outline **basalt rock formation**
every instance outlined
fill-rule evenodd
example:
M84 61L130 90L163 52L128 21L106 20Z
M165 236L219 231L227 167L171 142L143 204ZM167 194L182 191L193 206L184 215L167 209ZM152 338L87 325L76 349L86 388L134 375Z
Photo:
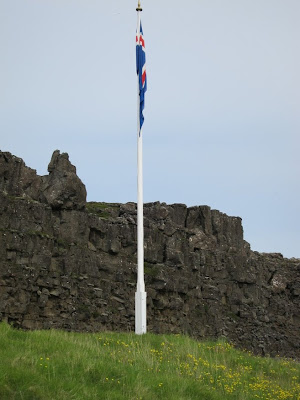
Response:
M48 167L49 176L40 177L21 160L9 153L0 152L0 319L24 329L42 329L55 328L80 331L118 330L123 331L134 331L134 297L136 282L136 203L118 204L86 203L86 191L67 155L55 151ZM145 204L145 275L147 295L148 331L160 333L186 333L198 338L209 338L225 337L238 346L262 354L300 357L300 306L300 259L284 259L281 254L269 254L254 252L243 238L241 218L228 216L207 206L187 207L181 204L156 203Z

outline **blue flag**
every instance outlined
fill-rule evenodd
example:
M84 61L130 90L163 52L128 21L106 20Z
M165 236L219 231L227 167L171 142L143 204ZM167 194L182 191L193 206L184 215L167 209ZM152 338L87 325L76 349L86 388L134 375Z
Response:
M147 89L146 63L145 50L145 44L143 34L142 25L140 21L139 31L136 35L136 62L137 72L139 84L139 91L140 105L139 109L140 113L139 117L140 123L140 128L141 130L144 120L143 114L145 98L145 93Z

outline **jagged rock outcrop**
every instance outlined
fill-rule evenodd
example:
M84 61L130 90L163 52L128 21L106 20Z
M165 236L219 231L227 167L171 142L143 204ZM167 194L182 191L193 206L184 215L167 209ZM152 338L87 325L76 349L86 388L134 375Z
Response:
M134 295L136 283L136 207L135 203L119 204L85 203L86 192L67 156L55 151L49 166L49 177L40 177L21 160L7 153L0 153L0 318L22 328L58 328L81 331L114 330L134 330ZM260 354L300 357L299 327L300 259L284 259L281 254L262 254L251 251L249 244L243 240L243 230L240 218L228 216L207 206L187 207L182 204L167 205L159 202L145 205L145 271L148 308L148 330L154 332L184 332L199 338L224 336L237 345Z
M27 167L22 159L14 156L7 152L0 152L0 191L4 194L17 197L22 197L48 204L54 209L61 209L80 210L84 208L86 203L86 190L85 186L76 174L76 167L71 164L67 153L60 154L60 150L56 150L53 154L50 162L48 166L49 175L41 177L37 175L35 170Z
M42 179L40 176L37 176L36 171L26 166L23 160L19 158L14 156L7 152L0 152L0 192L7 195L19 197L26 196L34 200L38 200L40 195L40 190Z
M85 207L87 193L84 185L76 174L76 168L70 163L68 154L66 153L60 154L60 150L56 150L53 154L48 167L49 176L43 177L43 181L41 189L42 199L54 209L62 209L79 210Z

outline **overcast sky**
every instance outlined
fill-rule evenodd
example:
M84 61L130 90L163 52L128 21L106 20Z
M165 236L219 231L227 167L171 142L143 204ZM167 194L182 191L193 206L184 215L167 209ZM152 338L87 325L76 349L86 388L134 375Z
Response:
M300 111L300 54L300 0L142 0L142 20L146 46L148 89L146 98L144 131L144 200L193 205L207 205L233 216L243 218L244 236L254 250L262 252L280 252L287 257L300 257ZM20 157L40 174L45 175L53 151L57 149L68 153L88 191L88 200L112 202L136 201L136 121L137 111L135 61L136 0L0 0L0 149Z

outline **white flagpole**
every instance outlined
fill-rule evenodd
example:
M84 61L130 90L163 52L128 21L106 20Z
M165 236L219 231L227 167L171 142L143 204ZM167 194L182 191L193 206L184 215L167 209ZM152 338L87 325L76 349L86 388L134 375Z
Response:
M137 287L135 295L135 334L142 334L146 333L146 296L144 280L144 238L143 215L143 158L142 135L142 131L140 128L140 105L139 82L139 76L137 82L138 91L137 96L137 170L137 250L138 258L137 281ZM138 41L140 34L140 13L142 10L139 0L138 2L137 13L137 29Z

